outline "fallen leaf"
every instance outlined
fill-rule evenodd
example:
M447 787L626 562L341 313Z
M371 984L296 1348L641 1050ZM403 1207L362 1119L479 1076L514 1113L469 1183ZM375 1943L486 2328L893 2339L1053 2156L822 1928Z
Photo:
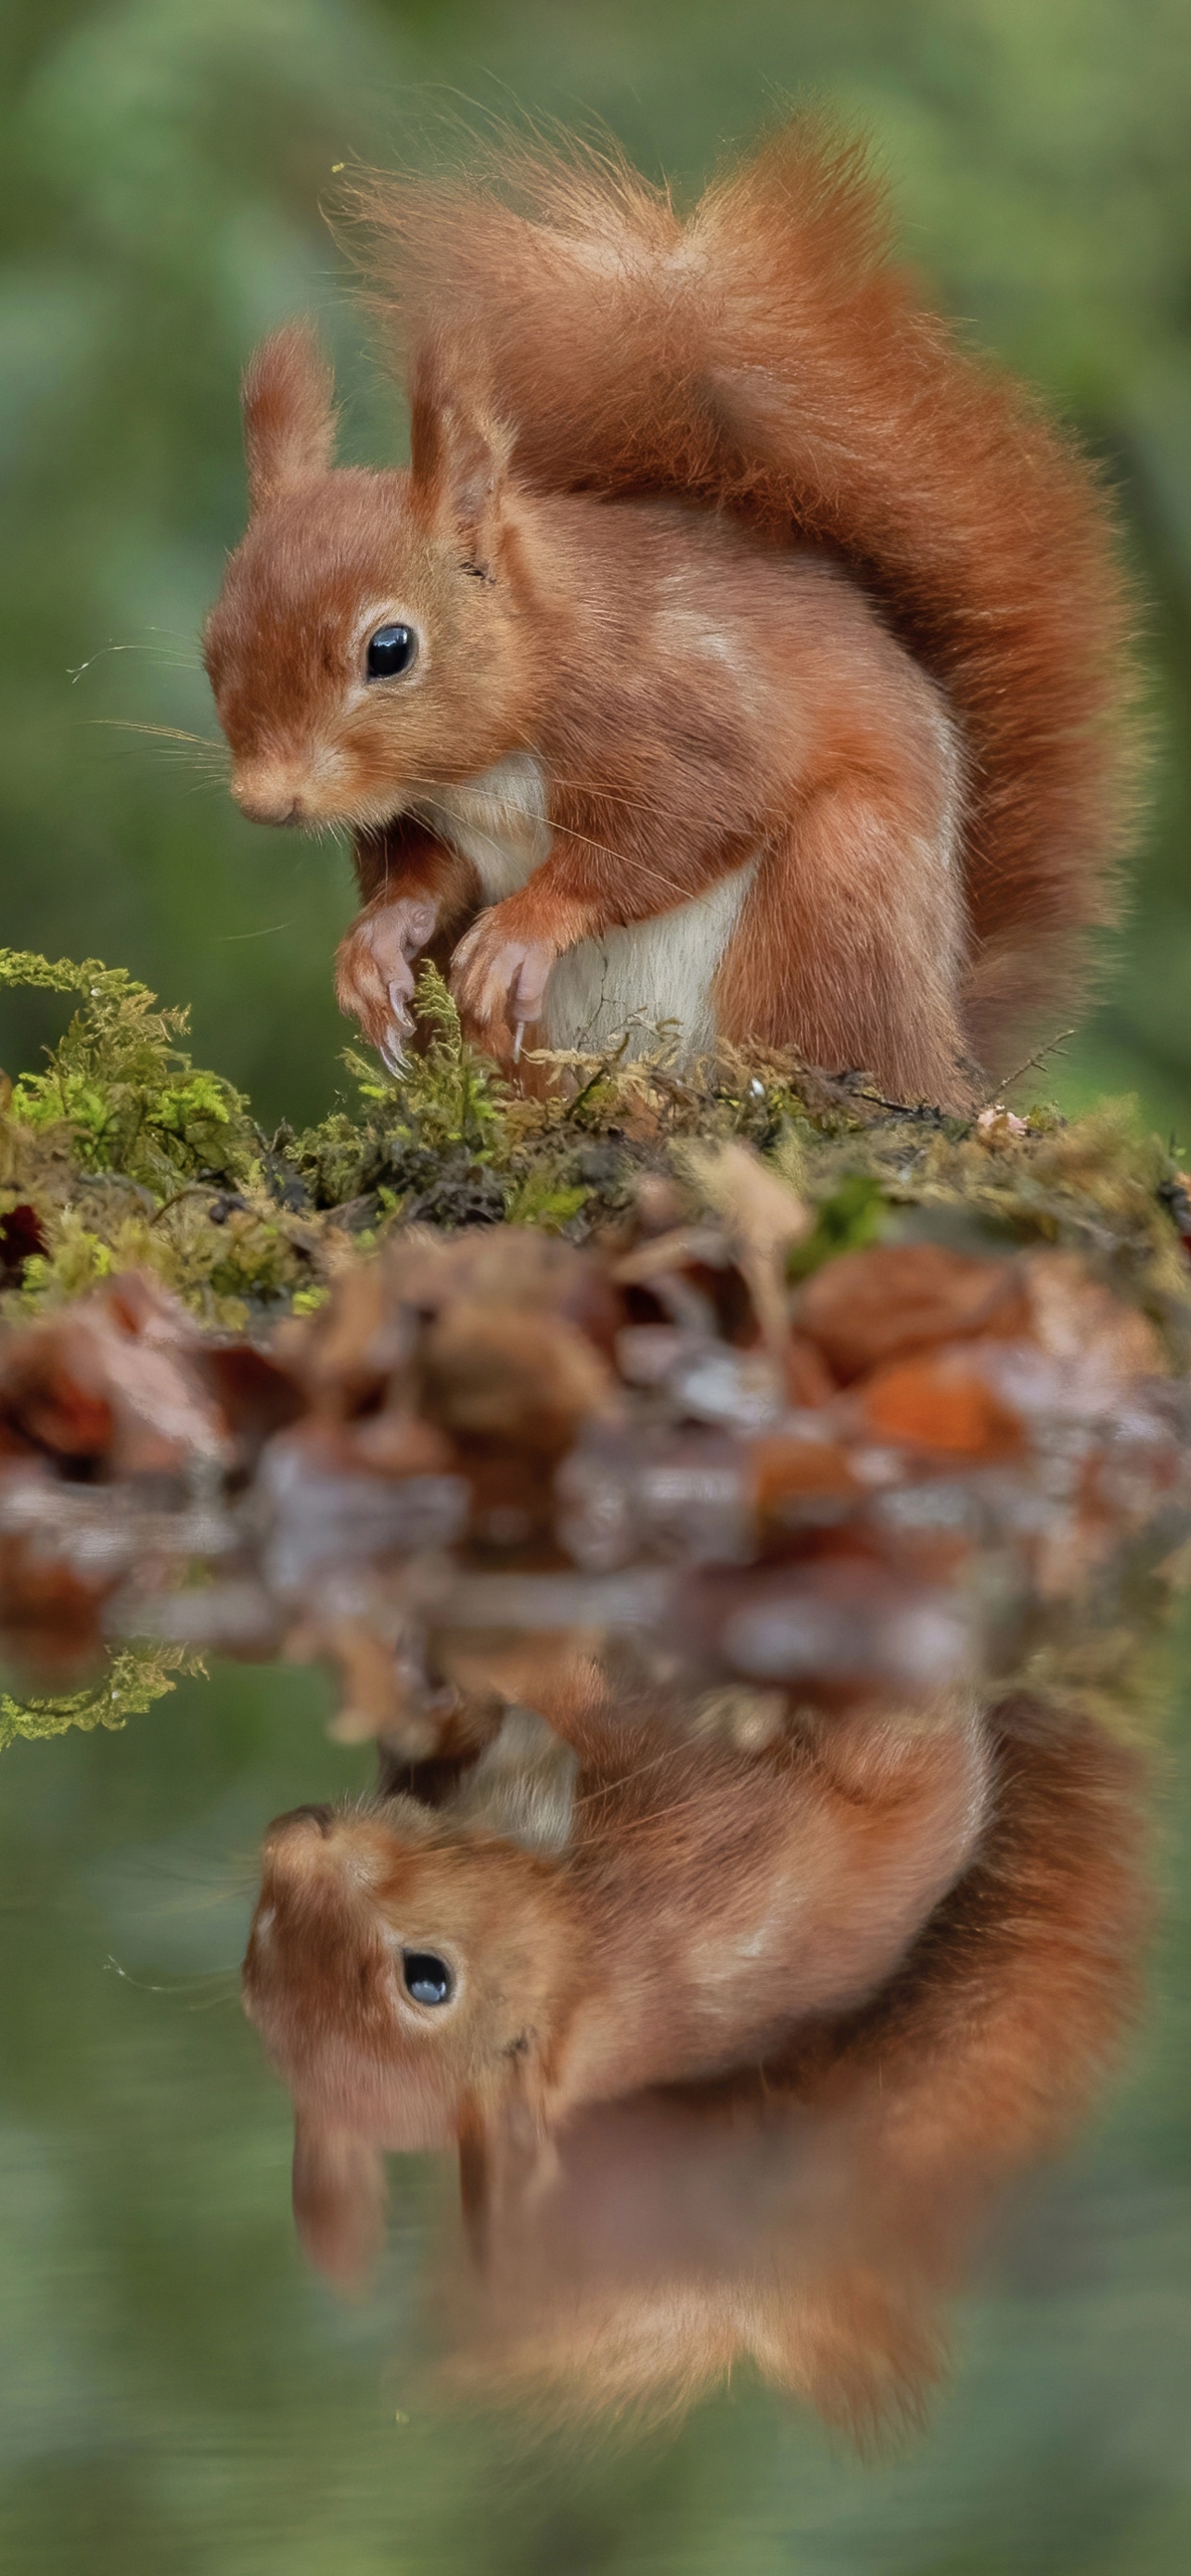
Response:
M722 1218L734 1256L749 1285L763 1337L775 1352L782 1347L788 1327L789 1302L784 1273L784 1255L813 1230L814 1212L746 1146L734 1140L716 1148L688 1147L684 1160L707 1201Z
M946 1350L894 1364L876 1373L857 1392L858 1411L867 1431L881 1438L989 1463L1018 1455L1024 1445L1022 1420L1001 1400L969 1356L962 1351Z
M432 1419L453 1433L501 1440L548 1455L558 1455L574 1440L583 1422L612 1415L617 1405L616 1381L610 1367L586 1336L561 1315L490 1306L470 1297L450 1303L428 1329L419 1351L419 1376L423 1402Z
M1158 1334L1148 1318L1091 1275L1077 1253L1050 1249L1028 1255L1024 1263L1030 1332L1046 1355L1118 1384L1137 1377L1166 1375L1166 1364Z
M814 1342L841 1383L847 1384L901 1355L986 1332L1002 1337L1025 1329L1028 1315L1021 1275L1015 1262L962 1255L935 1244L873 1246L847 1253L821 1267L799 1290L795 1307L796 1328Z
M224 1419L203 1380L197 1357L202 1338L192 1319L151 1281L138 1274L122 1274L59 1313L13 1333L0 1351L0 1413L13 1430L58 1457L92 1461L111 1476L180 1472L198 1458L229 1465L233 1447Z

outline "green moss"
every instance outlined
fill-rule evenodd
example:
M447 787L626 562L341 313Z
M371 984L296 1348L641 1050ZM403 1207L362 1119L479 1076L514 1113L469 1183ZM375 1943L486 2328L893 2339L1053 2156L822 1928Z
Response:
M549 1232L561 1233L578 1217L591 1195L591 1189L581 1183L568 1183L546 1168L529 1170L514 1186L506 1206L506 1217L509 1222L525 1225L536 1225Z
M470 1179L483 1213L501 1215L505 1207L500 1189L483 1179L502 1152L508 1091L494 1067L464 1040L451 996L433 965L426 963L419 974L416 1000L424 1047L410 1056L399 1080L381 1073L353 1048L343 1058L356 1094L316 1127L296 1136L284 1129L274 1141L274 1153L290 1168L315 1212L375 1198L377 1216L389 1217L424 1199L449 1174L457 1196ZM416 1211L434 1221L435 1209L418 1206Z
M130 1716L140 1715L176 1688L178 1677L205 1673L202 1657L181 1646L133 1645L111 1652L100 1675L76 1693L45 1697L18 1698L0 1691L0 1752L18 1738L35 1739L59 1735L69 1730L121 1729Z
M197 1071L176 1040L186 1032L189 1015L185 1009L156 1010L156 996L121 969L109 969L96 960L50 962L32 953L0 949L0 984L34 986L80 995L81 1003L42 1074L21 1074L12 1091L8 1115L35 1131L68 1127L75 1159L83 1171L118 1173L160 1195L199 1177L232 1181L249 1178L261 1144L242 1095L215 1073Z
M890 1107L860 1075L829 1078L772 1058L732 1058L683 1074L668 1033L644 1056L571 1052L534 1060L557 1076L549 1098L522 1098L464 1038L443 979L427 964L417 983L421 1044L397 1079L348 1049L344 1095L318 1127L264 1136L241 1094L185 1053L186 1012L167 1009L122 970L0 950L0 982L38 984L76 997L76 1008L43 1073L21 1075L0 1107L0 1246L7 1212L31 1208L42 1246L12 1263L0 1305L11 1314L57 1303L130 1263L148 1267L207 1323L232 1330L315 1308L350 1250L366 1256L393 1225L414 1220L446 1228L505 1219L582 1239L624 1221L643 1172L669 1176L696 1207L699 1189L684 1151L690 1142L741 1137L767 1158L816 1213L793 1267L802 1276L831 1254L894 1232L930 1232L972 1246L1040 1241L1075 1244L1167 1324L1182 1358L1191 1350L1191 1274L1178 1223L1191 1233L1191 1207L1170 1154L1140 1131L1129 1104L1109 1104L1072 1125L1040 1107L1020 1135L1004 1120L990 1129L929 1109Z
M790 1254L786 1272L792 1281L811 1275L825 1260L845 1251L856 1250L877 1239L882 1231L886 1214L886 1199L880 1183L872 1174L857 1171L851 1174L819 1201L814 1229Z

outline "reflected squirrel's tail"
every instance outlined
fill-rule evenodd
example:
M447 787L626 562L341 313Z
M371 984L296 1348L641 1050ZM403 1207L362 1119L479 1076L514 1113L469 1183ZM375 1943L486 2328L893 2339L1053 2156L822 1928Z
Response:
M891 623L945 688L964 740L967 778L963 857L971 936L967 1019L980 1056L993 1065L1008 1022L1036 999L1057 1000L1078 964L1081 933L1113 916L1113 872L1132 818L1137 764L1128 655L1129 603L1107 501L1094 471L1018 386L969 353L890 258L883 196L858 146L801 117L712 184L684 224L669 200L610 151L495 143L463 179L360 177L349 196L366 234L365 266L423 399L462 365L513 434L515 470L534 489L620 496L668 493L742 516L778 543L800 536L833 547L861 573Z

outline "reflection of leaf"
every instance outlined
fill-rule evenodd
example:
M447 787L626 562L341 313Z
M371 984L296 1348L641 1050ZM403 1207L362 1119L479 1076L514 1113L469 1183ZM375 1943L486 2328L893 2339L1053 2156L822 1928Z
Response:
M177 1676L206 1675L202 1657L185 1646L133 1645L113 1652L102 1674L92 1683L73 1694L23 1698L0 1692L0 1751L19 1738L36 1739L59 1735L70 1730L121 1729L129 1717L143 1714L159 1699L175 1690Z

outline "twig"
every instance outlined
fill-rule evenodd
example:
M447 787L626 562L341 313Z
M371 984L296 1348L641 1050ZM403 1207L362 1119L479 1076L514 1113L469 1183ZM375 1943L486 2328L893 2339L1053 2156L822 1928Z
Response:
M907 1116L920 1116L929 1105L925 1103L915 1104L903 1101L889 1099L874 1090L866 1089L855 1095L869 1104L879 1106L888 1111Z
M177 1191L160 1206L149 1221L150 1226L155 1226L163 1217L190 1195L202 1195L203 1185L197 1183L185 1186Z
M1009 1074L1002 1078L1000 1089L1005 1092L1027 1072L1040 1067L1050 1055L1057 1051L1076 1034L1076 1029L1072 1028L1059 1034Z
M573 1118L602 1082L610 1078L611 1067L603 1061L567 1107L567 1115Z

